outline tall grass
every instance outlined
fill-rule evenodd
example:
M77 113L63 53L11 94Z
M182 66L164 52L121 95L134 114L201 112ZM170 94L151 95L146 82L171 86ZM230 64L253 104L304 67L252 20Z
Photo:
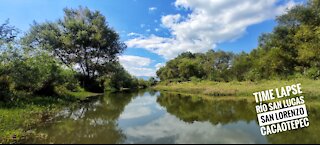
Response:
M174 83L169 83L163 82L157 85L155 89L163 91L167 91L183 93L194 94L200 94L210 96L226 96L251 97L254 92L283 87L287 85L291 85L301 83L302 90L307 97L305 98L320 98L320 80L315 80L305 79L299 78L301 79L285 80L264 80L256 82L247 81L241 82L234 81L232 82L221 82L205 81L201 81Z

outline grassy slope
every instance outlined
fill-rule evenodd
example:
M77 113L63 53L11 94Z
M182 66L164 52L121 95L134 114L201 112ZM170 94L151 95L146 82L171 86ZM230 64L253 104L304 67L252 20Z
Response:
M294 84L301 83L302 91L309 97L316 97L320 96L320 80L314 81L316 80L302 79L297 79L293 80L273 80L254 82L248 82L250 81L242 82L216 82L208 81L194 82L172 83L161 83L155 87L155 89L163 91L177 92L182 93L194 94L210 96L223 96L244 97L253 96L252 93L269 89L272 89Z
M47 121L59 111L63 107L72 105L78 100L83 100L91 96L99 95L99 94L87 92L67 92L75 100L70 100L58 99L54 97L35 97L31 99L22 101L14 102L11 104L0 104L0 143L18 143L22 139L24 139L29 136L35 135L32 130L35 126Z

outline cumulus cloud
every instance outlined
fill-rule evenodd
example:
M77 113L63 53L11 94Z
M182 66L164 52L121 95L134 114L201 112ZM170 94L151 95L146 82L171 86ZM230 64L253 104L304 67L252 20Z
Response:
M150 63L151 65L152 60L149 58L137 56L127 55L123 55L118 57L120 62L123 66L131 75L138 76L155 76L155 69L149 67Z
M190 10L192 12L186 16L182 16L181 14L173 14L162 16L161 21L162 25L170 31L171 35L170 37L162 37L154 35L139 37L128 40L126 43L129 47L139 48L143 48L162 56L167 59L171 59L175 57L179 54L186 51L195 52L205 52L216 47L218 43L234 40L242 36L250 25L258 24L266 20L275 18L275 16L285 13L287 9L293 7L296 3L293 1L286 1L280 5L277 0L226 0L201 0L197 1L193 0L176 0L175 5L178 8Z

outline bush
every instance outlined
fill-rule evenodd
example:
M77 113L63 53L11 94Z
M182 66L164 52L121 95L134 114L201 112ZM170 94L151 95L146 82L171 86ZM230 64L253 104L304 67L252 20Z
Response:
M51 70L53 63L48 59L43 56L37 56L33 57L27 58L21 59L14 60L11 70L10 76L11 75L15 84L15 89L19 91L26 91L30 93L32 93L40 90L45 86L45 82L49 79Z
M0 101L8 101L13 99L13 85L12 81L11 81L9 76L0 76Z
M51 76L53 77L51 78L53 81L51 85L56 86L63 86L68 90L73 92L77 92L81 91L81 87L80 87L78 79L76 77L77 73L72 70L68 69L64 69L60 67L59 67L57 71L53 73L55 74Z
M148 82L141 78L139 79L138 80L138 84L139 88L142 88L143 89L148 87L149 86Z
M307 77L311 79L318 80L320 76L320 70L318 68L314 67L312 68L310 68L306 73Z
M155 86L158 82L154 77L150 77L152 78L149 78L148 82L149 86Z
M202 80L198 78L193 76L193 77L190 78L190 81L193 82L200 82Z
M1 60L7 60L2 62L0 69L0 83L1 85L0 92L3 97L11 99L15 96L21 97L27 95L35 94L46 95L50 95L59 94L55 92L55 86L59 86L64 87L68 90L73 91L79 90L79 83L76 77L75 78L76 73L72 70L63 68L55 58L46 53L42 52L34 53L26 55L22 53L18 53L17 51L8 51L0 55ZM5 99L0 99L1 100Z
M28 93L46 94L50 95L55 93L54 88L56 86L63 86L67 89L71 91L76 91L77 88L79 88L79 82L75 77L76 73L73 71L68 69L64 69L54 58L46 54L40 54L35 56L22 59L23 60L14 60L13 65L10 76L11 75L15 84L15 89L19 91L25 91Z
M105 93L107 91L119 91L125 89L134 89L139 87L139 84L141 81L134 77L129 74L119 63L115 63L112 67L113 69L111 70L113 71L108 74L97 79L98 82L102 82Z

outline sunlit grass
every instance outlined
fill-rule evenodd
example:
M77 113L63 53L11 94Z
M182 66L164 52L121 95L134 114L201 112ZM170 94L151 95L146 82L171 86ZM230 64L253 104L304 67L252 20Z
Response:
M93 96L101 95L102 94L89 92L83 91L81 92L69 92L70 95L78 99L82 100L87 98Z
M295 79L293 80L265 80L257 82L246 81L244 82L235 82L237 81L229 82L219 82L207 81L193 82L171 83L161 83L155 87L155 89L165 91L177 92L202 95L211 96L223 96L244 97L253 97L252 93L259 91L263 91L269 89L273 89L283 87L287 85L291 85L301 83L303 93L306 95L306 99L315 99L319 98L320 94L320 80L300 79Z

